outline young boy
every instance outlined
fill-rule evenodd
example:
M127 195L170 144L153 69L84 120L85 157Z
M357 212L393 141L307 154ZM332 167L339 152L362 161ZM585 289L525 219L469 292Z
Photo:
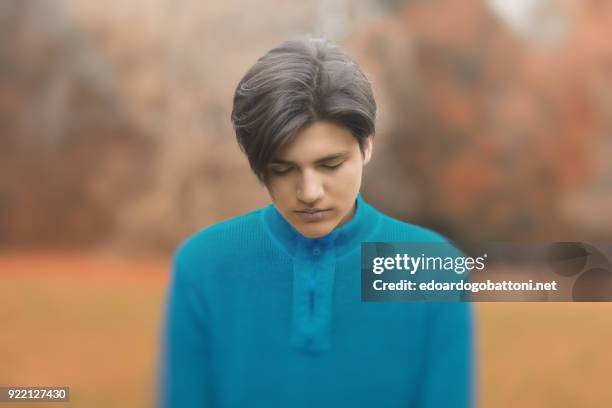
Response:
M338 47L318 38L286 42L260 58L239 83L234 96L232 120L239 143L260 183L266 188L273 204L233 219L210 226L186 241L175 254L164 332L159 404L165 408L216 407L428 407L451 408L472 406L472 367L471 318L468 303L363 303L360 298L360 246L362 242L447 242L434 232L389 218L367 203L359 193L363 168L372 157L376 107L370 83L356 64Z

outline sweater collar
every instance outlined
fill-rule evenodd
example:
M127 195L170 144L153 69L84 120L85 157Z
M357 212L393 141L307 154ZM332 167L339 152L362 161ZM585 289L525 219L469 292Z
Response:
M264 223L273 240L280 244L290 256L295 256L298 248L312 250L315 255L320 252L332 251L338 257L348 253L366 239L375 228L380 217L379 212L363 200L360 192L356 199L356 209L354 215L349 221L322 237L316 238L309 238L302 235L283 217L274 204L267 205L262 212Z

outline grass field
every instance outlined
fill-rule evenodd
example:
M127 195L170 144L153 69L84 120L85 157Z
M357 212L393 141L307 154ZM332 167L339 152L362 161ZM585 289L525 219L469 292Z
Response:
M29 252L0 252L0 386L57 385L71 387L71 403L19 403L19 407L77 407L98 408L121 407L140 408L151 407L157 359L159 327L168 275L168 263L163 261L124 261L94 255ZM477 331L478 401L481 408L612 407L612 390L609 386L612 369L612 304L481 303L475 305Z

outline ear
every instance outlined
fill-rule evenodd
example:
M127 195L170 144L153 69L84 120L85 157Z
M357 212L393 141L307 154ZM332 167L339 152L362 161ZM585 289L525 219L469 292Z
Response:
M369 135L363 142L363 152L364 160L363 165L366 165L370 160L372 155L373 147L373 136Z

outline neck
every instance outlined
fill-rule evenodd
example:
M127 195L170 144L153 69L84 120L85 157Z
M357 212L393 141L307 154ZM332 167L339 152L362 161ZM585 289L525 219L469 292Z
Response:
M336 256L340 256L360 246L361 242L366 240L367 236L374 230L380 217L380 213L374 208L364 201L360 194L359 194L352 209L342 222L329 234L319 238L309 238L302 235L287 222L273 204L265 208L262 214L265 227L275 242L281 246L283 250L292 256L296 255L296 248L320 247L324 251L332 249Z

